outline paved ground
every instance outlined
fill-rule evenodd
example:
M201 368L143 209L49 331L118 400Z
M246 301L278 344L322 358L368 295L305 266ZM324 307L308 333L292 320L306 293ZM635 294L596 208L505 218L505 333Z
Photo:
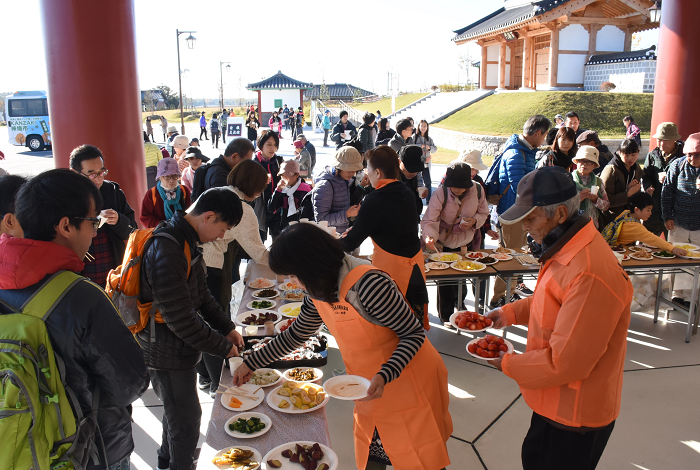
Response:
M696 337L688 344L684 342L685 318L673 311L668 322L654 324L650 314L635 312L629 330L621 414L598 469L628 469L659 470L700 468L700 412L697 405L697 396L700 389L700 338ZM450 409L454 423L454 431L448 445L452 462L450 469L461 470L475 469L508 470L520 468L520 446L529 426L531 411L524 402L515 383L496 370L468 356L465 347L471 337L457 334L440 326L437 317L431 315L432 327L427 336L442 355L448 369L451 398ZM162 405L150 389L134 406L134 434L136 450L132 457L133 467L138 470L155 469L157 448L161 437ZM352 430L352 403L332 399L326 407L333 447L340 457L340 470L354 469ZM0 148L8 158L0 166L12 172L32 174L53 167L50 152L34 153L7 148L6 128L0 128ZM317 147L319 168L331 162L332 149L322 149L322 134L313 134L310 130L306 133ZM524 351L527 329L510 327L505 335L520 352ZM199 441L203 441L213 400L204 394L200 394L203 417ZM334 369L342 368L342 359L338 350L331 347L328 365L324 367L324 375L331 376ZM279 154L292 155L290 136L286 131ZM431 314L435 313L436 289L431 287ZM445 166L435 166L433 181L439 180ZM216 155L205 140L202 147L205 155ZM368 253L371 249L366 243L362 251Z

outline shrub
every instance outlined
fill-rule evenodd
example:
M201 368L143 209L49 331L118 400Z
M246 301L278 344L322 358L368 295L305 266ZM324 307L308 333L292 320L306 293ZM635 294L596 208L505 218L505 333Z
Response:
M608 81L604 81L600 86L600 89L605 92L608 92L616 88L616 85L613 83Z

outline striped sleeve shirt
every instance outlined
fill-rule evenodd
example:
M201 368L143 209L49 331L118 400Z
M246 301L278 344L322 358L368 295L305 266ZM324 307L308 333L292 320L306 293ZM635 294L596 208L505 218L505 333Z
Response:
M382 275L370 272L358 282L358 298L366 313L383 326L389 328L395 332L399 339L398 345L389 359L377 373L383 377L386 384L396 379L422 346L425 339L425 335L421 325L392 281ZM305 341L319 329L323 322L315 306L309 297L305 297L299 316L291 326L266 346L246 358L244 362L252 370L264 367L303 345Z

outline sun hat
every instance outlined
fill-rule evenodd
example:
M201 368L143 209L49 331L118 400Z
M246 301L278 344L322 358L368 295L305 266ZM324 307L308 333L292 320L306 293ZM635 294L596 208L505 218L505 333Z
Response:
M672 122L661 122L657 127L656 133L651 137L658 140L665 140L676 141L682 139L678 132L678 128L676 124Z
M596 146L603 145L598 137L597 132L592 130L586 130L579 135L576 140L576 144L580 144L587 141L592 141Z
M174 148L181 149L187 149L189 146L189 138L183 135L178 135L173 141L172 147Z
M580 146L572 161L580 160L587 160L595 163L596 167L600 167L599 160L599 151L597 148L590 146Z
M700 133L694 133L689 136L684 145L683 152L685 154L696 154L700 153Z
M486 170L489 168L482 161L481 157L481 153L479 150L471 149L466 149L468 150L463 150L458 159L460 161L469 164L471 168L474 168L478 170Z
M532 171L524 176L518 184L515 204L498 217L502 224L510 225L519 222L538 207L561 203L563 203L577 195L578 191L570 173L563 168L555 166L551 166Z
M297 140L293 142L293 144L295 148L300 149L304 147L303 143L299 140Z
M177 132L176 127L174 126L169 126L167 130L167 133L173 133Z
M295 160L289 159L291 160L285 160L280 167L278 175L284 175L288 177L294 176L294 175L299 173L300 169L299 163Z
M403 163L406 170L410 173L417 173L422 172L425 167L422 159L423 151L420 146L411 144L403 147L399 150L399 160Z
M334 155L335 163L334 167L342 171L358 171L363 169L363 158L359 151L353 147L349 146L345 146L340 148Z
M187 148L186 152L185 159L186 160L190 158L196 158L201 160L205 163L209 161L210 160L208 156L203 155L199 147L192 146Z
M470 165L464 162L452 162L447 168L444 183L443 183L445 187L450 187L468 189L474 185L471 178L471 169Z
M180 175L179 166L177 161L173 158L164 158L158 162L156 179L164 176L175 175Z

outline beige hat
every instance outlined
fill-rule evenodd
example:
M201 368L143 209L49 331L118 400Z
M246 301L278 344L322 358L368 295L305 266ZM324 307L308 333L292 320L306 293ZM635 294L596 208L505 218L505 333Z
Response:
M173 148L181 149L186 150L189 146L189 140L187 136L179 135L173 140Z
M173 133L177 132L177 130L175 126L169 126L167 130L167 133Z
M657 127L656 133L651 137L658 140L665 140L676 141L682 139L678 132L678 128L676 124L671 122L661 122Z
M342 171L358 171L363 169L363 158L359 151L353 147L349 146L345 146L340 148L334 155L335 163L334 167Z
M579 160L588 160L595 163L596 167L599 167L599 150L592 146L581 146L572 160L574 161Z
M467 149L462 151L458 159L460 161L469 164L471 168L479 170L487 170L488 168L482 161L481 157L481 153L479 150L471 149Z

